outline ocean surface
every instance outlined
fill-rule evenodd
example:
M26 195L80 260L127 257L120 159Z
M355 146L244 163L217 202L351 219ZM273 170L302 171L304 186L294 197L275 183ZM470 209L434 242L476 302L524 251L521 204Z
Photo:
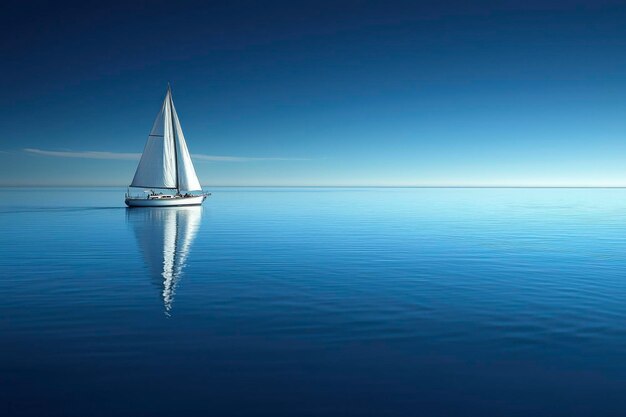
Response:
M125 209L122 189L0 189L0 416L596 416L626 416L626 189L215 188L201 209Z

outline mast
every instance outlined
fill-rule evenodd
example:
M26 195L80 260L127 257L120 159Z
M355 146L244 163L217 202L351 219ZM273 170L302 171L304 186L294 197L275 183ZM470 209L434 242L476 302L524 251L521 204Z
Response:
M175 175L176 179L176 186L177 194L180 194L179 183L178 160L178 153L177 146L175 138L176 133L175 130L175 124L173 111L171 110L170 113L170 117L172 132L172 137L174 152ZM170 103L170 109L174 108L173 103L171 87L168 81L168 88Z

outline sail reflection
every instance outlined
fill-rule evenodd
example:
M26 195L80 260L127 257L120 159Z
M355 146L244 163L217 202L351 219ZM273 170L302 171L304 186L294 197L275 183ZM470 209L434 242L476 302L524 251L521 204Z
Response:
M202 209L199 205L190 207L131 209L127 209L127 220L134 231L140 249L158 286L162 289L162 296L166 315L169 315L173 305L177 285L182 275L190 249L200 226Z

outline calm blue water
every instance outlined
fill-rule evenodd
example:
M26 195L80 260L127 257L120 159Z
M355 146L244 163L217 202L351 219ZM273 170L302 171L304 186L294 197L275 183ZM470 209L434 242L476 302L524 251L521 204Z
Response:
M467 416L626 416L626 190L486 189L270 189L216 188L201 210L123 208L123 189L0 189L0 416Z

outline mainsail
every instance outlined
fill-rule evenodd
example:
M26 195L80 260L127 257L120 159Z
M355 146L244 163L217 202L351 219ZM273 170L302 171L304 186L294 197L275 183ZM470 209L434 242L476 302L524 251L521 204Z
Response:
M154 123L132 182L130 186L140 188L154 188L175 189L179 191L197 191L202 189L198 179L189 153L178 117L172 99L171 90L169 86L161 109Z

